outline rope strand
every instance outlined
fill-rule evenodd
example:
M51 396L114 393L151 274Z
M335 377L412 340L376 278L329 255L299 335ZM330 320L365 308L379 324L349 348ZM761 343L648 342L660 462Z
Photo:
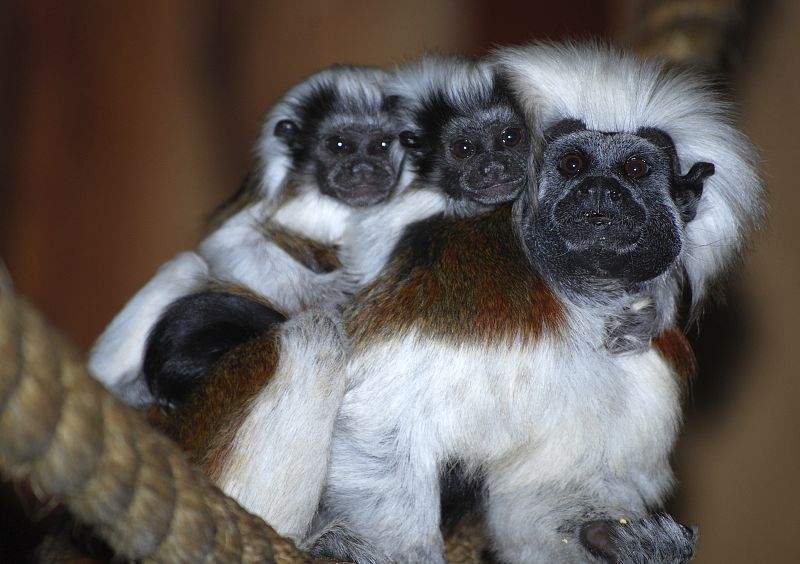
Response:
M61 500L80 521L93 527L117 554L129 559L177 562L258 562L296 564L314 561L258 518L250 514L228 498L187 462L179 447L146 424L141 415L116 400L86 373L81 358L64 340L49 329L31 307L13 297L7 280L0 285L0 412L0 465L4 472L16 479L30 479L34 490Z

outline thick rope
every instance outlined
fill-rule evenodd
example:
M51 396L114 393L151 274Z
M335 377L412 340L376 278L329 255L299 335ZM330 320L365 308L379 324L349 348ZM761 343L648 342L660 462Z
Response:
M140 414L119 403L88 375L78 354L62 338L49 329L29 305L13 298L7 283L0 290L0 468L13 479L28 479L39 496L51 496L65 504L79 521L91 526L119 555L127 559L168 562L257 562L297 564L313 560L257 518L229 499L188 463L177 446L145 423Z
M741 41L736 39L746 27L742 0L641 0L638 4L634 21L620 38L621 43L626 44L642 56L658 56L678 64L695 66L714 71L729 71L740 62Z
M6 281L0 274L0 470L16 480L28 479L40 498L50 497L66 505L80 522L89 526L119 555L127 559L164 562L253 562L283 564L302 564L316 561L212 485L198 469L189 464L178 446L146 423L141 414L120 403L88 375L78 353L48 326L26 302L14 298ZM449 564L479 563L485 542L477 526L460 528L445 544Z

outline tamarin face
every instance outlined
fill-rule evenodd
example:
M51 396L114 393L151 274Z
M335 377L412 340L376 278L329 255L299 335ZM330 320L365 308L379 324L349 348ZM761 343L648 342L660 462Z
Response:
M283 119L276 124L274 134L289 146L292 159L292 169L296 175L315 181L323 194L336 198L349 205L359 207L374 205L388 199L398 182L401 165L397 150L392 150L399 132L399 126L394 116L392 99L356 88L345 89L334 81L322 83L298 101L295 109L296 119Z
M529 138L522 121L510 105L499 103L491 107L477 110L470 116L455 116L444 125L438 137L437 153L441 156L439 164L442 168L442 180L445 191L451 196L460 195L484 204L497 204L512 200L520 193L527 180L526 162L529 152Z
M400 142L407 150L420 179L438 185L454 200L467 200L486 205L494 205L512 201L518 196L528 180L528 162L530 158L530 138L523 118L510 96L503 79L472 61L454 60L439 63L443 70L432 80L417 80L427 87L412 104L411 115L412 127L401 133Z
M651 237L639 254L620 251L577 253L576 264L583 264L588 282L596 288L608 280L607 275L635 281L655 276L676 251L675 230L680 225L680 252L657 291L664 314L672 310L680 287L691 292L691 308L694 313L717 278L724 274L742 251L750 233L763 219L763 191L757 168L758 156L746 137L735 128L731 105L705 76L595 44L535 43L527 46L498 49L493 59L526 116L536 119L546 144L548 132L563 122L580 122L585 132L559 141L552 134L549 144L558 143L560 148L536 159L548 180L536 180L540 192L545 187L554 193L572 188L571 182L559 176L559 163L574 149L587 151L588 165L569 158L566 166L575 171L574 184L594 174L598 165L614 171L607 179L619 182L627 201L616 209L636 211L643 198L657 206L645 212L660 210L668 216L660 220L649 216L632 230ZM650 232L664 229L667 254L650 261L646 255L659 234ZM614 231L623 224L604 222L602 209L594 227L584 223L578 232ZM570 237L550 223L552 240L565 246ZM630 161L631 173L642 177L634 181L622 168L640 150L645 162ZM531 208L537 208L540 195L533 187L529 197ZM624 233L617 231L616 244L624 244ZM535 237L529 235L527 243L535 247ZM615 144L620 151L607 152ZM646 194L660 193L656 200ZM543 209L539 221L546 222ZM570 127L560 133L570 135Z
M584 124L570 120L556 126L549 136L544 151L536 194L538 210L527 232L526 243L563 276L624 281L628 284L649 280L666 271L681 253L684 239L684 224L694 217L702 193L703 181L714 173L714 165L703 162L695 163L686 175L681 175L674 148L667 134L655 129L641 130L635 134L586 130Z

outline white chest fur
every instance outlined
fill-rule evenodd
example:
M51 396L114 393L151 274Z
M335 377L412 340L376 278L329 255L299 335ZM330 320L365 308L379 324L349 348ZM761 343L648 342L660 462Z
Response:
M267 221L283 228L290 233L311 239L323 245L339 244L353 209L315 190L302 192L275 209L272 202L260 202L240 211L207 238L199 247L199 251L208 261L213 276L244 285L269 299L288 315L316 305L330 305L341 300L342 287L337 286L337 273L319 273L309 270L267 236L264 228Z
M272 218L273 222L292 232L314 240L323 244L335 244L340 241L354 209L331 197L321 194L318 190L314 189L289 200L278 209Z
M356 356L350 361L349 374L357 384L346 395L340 418L356 439L371 442L370 451L378 453L383 445L406 450L436 466L455 456L472 466L485 468L508 463L513 457L535 462L536 471L530 480L586 481L587 477L600 473L618 476L647 475L654 484L642 487L641 496L649 501L660 496L670 480L669 470L663 471L679 425L679 385L673 372L654 349L635 355L612 357L603 353L574 354L576 349L544 339L532 346L490 347L475 345L458 347L411 335L376 346ZM382 371L374 371L373 366L385 367Z
M382 205L356 211L348 228L343 236L341 255L342 261L349 273L363 286L374 280L383 269L397 243L410 224L444 211L447 203L447 196L439 189L418 188L405 191Z
M491 347L474 343L459 346L428 337L422 338L413 332L360 350L350 359L347 374L352 386L344 396L334 432L324 503L327 510L348 522L392 559L415 555L409 561L441 562L439 476L456 459L469 471L484 475L489 528L497 546L506 554L525 554L510 561L552 561L549 542L559 551L559 527L586 519L588 515L637 515L660 503L673 481L668 459L679 423L679 387L672 371L655 350L625 357L613 357L602 351L579 350L588 344L556 342L544 337L533 343L500 344ZM572 552L560 561L578 561Z

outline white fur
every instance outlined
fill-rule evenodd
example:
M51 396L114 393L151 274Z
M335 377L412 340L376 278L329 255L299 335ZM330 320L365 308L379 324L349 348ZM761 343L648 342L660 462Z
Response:
M90 353L88 367L91 373L112 392L128 404L139 406L149 403L152 399L145 383L141 377L141 364L147 337L151 328L157 321L164 309L173 301L197 289L208 279L209 271L206 261L195 252L184 252L161 266L156 274L124 307L115 317L95 343Z
M399 66L393 71L391 79L387 84L387 92L398 96L402 99L403 120L406 126L412 128L418 127L414 118L425 102L438 93L442 93L457 107L470 107L475 97L488 97L494 83L492 66L485 61L469 59L464 57L436 55L430 55L412 63Z
M575 562L586 556L574 532L565 547L558 527L568 520L582 521L589 506L601 517L640 515L661 501L673 482L668 459L680 422L679 382L662 358L652 349L636 355L612 356L602 351L602 325L586 333L588 320L580 313L566 342L551 338L502 346L445 343L413 331L355 352L345 367L340 356L331 361L334 342L297 330L283 335L279 372L257 399L237 435L235 450L220 485L248 508L296 540L301 538L318 503L323 482L326 508L379 550L378 561L442 562L442 543L439 533L439 475L446 462L458 458L472 470L485 472L489 493L489 523L500 554L511 562Z
M693 305L700 304L710 283L736 259L753 227L760 222L763 207L761 183L756 171L756 153L744 135L732 126L732 108L712 90L709 81L696 74L668 68L665 63L657 60L641 60L630 54L592 44L583 45L541 43L523 47L504 48L495 53L495 60L509 75L512 86L528 114L544 130L565 118L582 119L589 129L635 133L640 127L657 127L668 133L674 141L684 173L698 160L715 164L715 174L706 180L697 215L686 227L686 244L681 259L691 285Z
M198 252L208 260L211 274L216 278L243 285L267 298L284 313L291 315L312 306L335 305L343 300L347 289L335 283L340 277L339 272L318 274L297 264L296 260L266 236L263 229L268 221L289 231L328 245L336 245L341 238L353 209L309 186L297 197L291 199L276 209L265 201L245 209L233 216L199 245Z
M637 355L612 358L578 336L561 343L550 339L504 347L439 342L413 332L359 352L349 361L347 378L355 384L345 397L335 431L326 501L371 542L392 558L408 561L406 554L425 554L428 562L438 561L438 475L445 462L457 458L486 473L492 530L501 555L513 562L572 562L581 551L577 546L565 552L556 528L567 519L580 519L589 499L601 510L643 514L647 505L659 503L673 481L667 460L679 425L679 387L674 374L653 350ZM557 541L555 553L532 539ZM379 495L382 503L375 510L369 498Z
M333 306L343 301L351 289L348 281L341 272L319 274L298 265L295 259L265 236L263 229L267 221L272 221L289 231L314 239L324 244L335 245L341 238L353 209L309 186L301 190L301 195L280 206L267 200L262 200L236 213L200 243L196 251L183 253L160 268L157 274L134 296L97 340L90 354L89 368L96 378L123 401L138 406L150 404L152 398L142 377L142 366L145 344L150 330L170 304L181 297L201 289L211 280L234 283L245 286L267 298L285 314L291 315L310 307L326 305Z
M443 192L431 187L415 187L406 191L382 205L366 210L357 211L343 237L342 244L341 259L350 278L357 287L362 287L373 281L383 269L396 245L408 226L413 223L447 210L448 198Z
M346 380L342 377L346 358L346 347L338 320L312 312L306 312L289 321L280 330L280 362L270 383L253 401L250 414L238 431L218 482L219 486L247 509L261 516L281 534L298 541L305 535L316 510L325 480L330 439L335 418L344 393Z

